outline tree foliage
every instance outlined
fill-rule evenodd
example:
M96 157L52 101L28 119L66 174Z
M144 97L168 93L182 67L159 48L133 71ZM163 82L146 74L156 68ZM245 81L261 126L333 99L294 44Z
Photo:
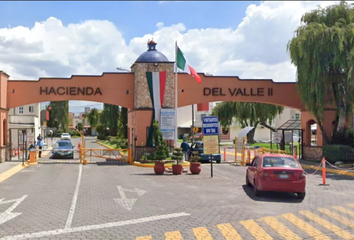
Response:
M119 111L119 106L108 104L104 104L103 110L100 119L102 124L108 128L111 136L117 136L118 129Z
M342 0L339 4L333 5L326 8L319 8L303 15L301 19L302 25L297 28L295 35L289 42L287 48L292 62L297 68L297 85L300 96L307 108L315 117L326 143L329 143L328 133L323 129L323 115L325 108L329 104L334 105L337 110L337 121L336 119L333 135L346 129L346 122L351 114L353 101L354 97L353 93L354 87L353 75L354 45L354 9L352 4L348 4Z
M77 130L81 131L84 130L84 126L82 122L79 122L77 125Z
M282 106L278 106L269 104L256 103L248 102L222 102L213 109L212 115L220 117L219 118L220 123L223 128L228 128L232 123L234 119L240 124L242 128L249 126L255 127L249 132L247 136L247 141L250 143L254 143L254 136L256 128L259 124L263 125L265 127L275 131L270 125L277 115L282 113L284 109Z
M92 128L95 128L99 122L99 113L97 109L95 108L93 108L86 116L85 114L85 119L86 117L89 123Z
M69 102L67 101L53 101L47 106L52 108L50 112L50 118L48 126L51 127L56 127L57 129L61 128L63 132L68 132L69 128Z

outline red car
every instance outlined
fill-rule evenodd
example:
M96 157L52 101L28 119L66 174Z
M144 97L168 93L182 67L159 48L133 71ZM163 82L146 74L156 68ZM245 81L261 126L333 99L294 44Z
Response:
M246 174L246 186L253 186L255 195L259 196L262 191L287 192L293 192L297 194L298 198L303 199L305 198L306 179L305 174L299 163L297 162L295 158L289 155L277 154L266 154L255 157L251 163L247 163L246 166L248 166Z

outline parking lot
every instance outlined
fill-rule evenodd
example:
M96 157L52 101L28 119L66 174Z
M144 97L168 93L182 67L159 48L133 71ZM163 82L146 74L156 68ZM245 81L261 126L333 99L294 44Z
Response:
M331 216L319 212L318 208L324 208L340 214L341 218L345 217L354 221L353 208L348 205L354 203L353 197L354 187L352 178L336 175L328 175L328 186L319 186L322 180L320 175L307 175L307 195L303 202L291 194L267 193L260 197L254 197L252 188L245 186L245 167L235 166L223 163L214 165L214 175L211 179L210 164L203 164L201 175L184 174L177 176L171 174L155 175L152 168L143 168L127 165L107 165L87 164L42 164L28 167L0 184L0 239L140 239L172 239L266 239L270 237L278 240L283 234L291 232L302 239L311 237L297 219L295 224L280 215L286 214L293 221L298 218L308 223L323 235L333 239L350 239L353 225L343 224ZM327 222L307 218L301 211L309 211ZM346 214L331 207L335 206L345 207ZM92 141L92 147L100 147ZM335 232L331 224L338 226ZM232 238L227 238L227 233L231 234Z

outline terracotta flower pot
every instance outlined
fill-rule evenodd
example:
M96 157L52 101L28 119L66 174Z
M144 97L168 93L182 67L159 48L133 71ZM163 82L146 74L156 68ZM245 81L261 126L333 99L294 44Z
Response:
M160 175L164 174L165 171L164 162L155 162L154 169L155 174Z
M201 171L201 163L199 162L195 163L190 163L190 172L193 174L199 174Z
M172 166L173 174L176 175L181 175L183 168L183 166L178 164L173 164Z

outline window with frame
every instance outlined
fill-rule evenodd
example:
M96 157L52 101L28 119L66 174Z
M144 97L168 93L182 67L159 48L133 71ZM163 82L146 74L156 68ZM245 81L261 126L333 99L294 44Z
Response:
M295 119L298 120L300 119L300 114L298 113L295 114Z
M18 112L19 114L23 114L24 112L24 111L23 107L19 107Z
M29 106L29 112L32 113L34 112L34 106Z

